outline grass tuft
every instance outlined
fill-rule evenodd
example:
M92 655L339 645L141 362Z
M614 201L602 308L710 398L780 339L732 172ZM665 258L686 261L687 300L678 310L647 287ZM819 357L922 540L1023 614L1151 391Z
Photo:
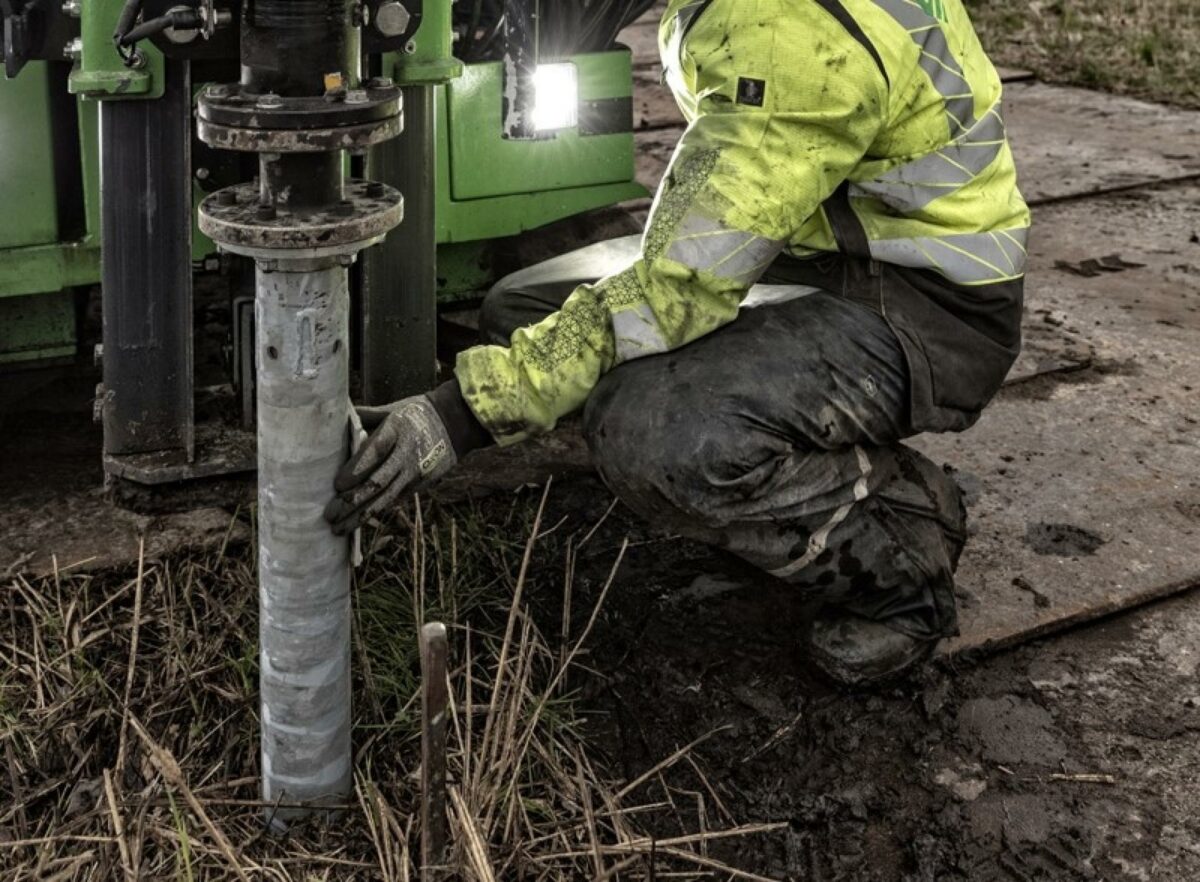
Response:
M983 42L996 62L1032 70L1042 80L1080 85L1192 108L1200 108L1200 5L1193 0L1026 0L1017 4L1008 0L965 0Z
M245 547L140 564L133 572L12 579L0 621L0 880L267 879L273 880L420 879L418 624L441 619L450 629L448 788L450 863L439 878L477 882L515 878L538 880L755 877L711 858L707 842L768 831L770 826L710 828L703 803L692 813L642 796L677 766L692 779L703 774L687 746L631 781L616 780L590 753L571 688L591 676L581 665L593 626L619 573L624 547L611 553L611 570L599 593L573 590L574 558L596 531L543 523L545 501L518 495L509 502L449 507L419 506L371 528L355 587L355 789L334 818L305 820L282 837L266 834L259 791L254 551ZM531 611L530 601L550 593L569 606L573 595L598 597L591 608L548 624L556 638L548 639ZM645 832L667 816L680 834L657 841ZM570 620L586 623L569 635Z

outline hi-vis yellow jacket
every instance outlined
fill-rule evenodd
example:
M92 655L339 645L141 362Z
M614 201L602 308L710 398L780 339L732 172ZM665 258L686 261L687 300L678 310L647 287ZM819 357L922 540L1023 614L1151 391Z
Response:
M481 346L460 354L455 371L470 408L501 444L552 428L557 419L581 407L601 375L624 361L681 347L733 320L750 286L783 251L799 258L826 252L868 251L876 261L933 275L948 288L988 300L987 291L1023 277L1030 215L1016 187L1016 172L1001 116L1001 82L975 34L962 0L672 0L662 23L659 42L668 81L689 123L654 202L639 258L629 269L573 293L559 313L514 334L510 347Z

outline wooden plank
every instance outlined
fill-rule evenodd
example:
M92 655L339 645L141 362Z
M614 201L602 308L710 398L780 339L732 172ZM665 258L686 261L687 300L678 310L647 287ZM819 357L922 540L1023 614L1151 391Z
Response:
M1055 198L1099 189L1162 180L1200 172L1200 113L1173 109L1133 99L1080 89L1035 83L1017 83L1006 88L1005 113L1009 134L1018 163L1022 192L1029 199Z
M1088 371L1036 379L1005 389L977 426L962 435L923 436L916 445L937 460L954 466L969 492L973 535L959 569L962 635L944 648L951 655L1003 647L1200 584L1200 446L1195 411L1200 379L1200 250L1189 238L1200 228L1200 187L1184 187L1129 197L1050 207L1037 212L1038 232L1028 290L1029 327L1047 319L1094 360ZM1146 268L1087 279L1052 270L1054 258L1077 260L1117 250L1148 264Z

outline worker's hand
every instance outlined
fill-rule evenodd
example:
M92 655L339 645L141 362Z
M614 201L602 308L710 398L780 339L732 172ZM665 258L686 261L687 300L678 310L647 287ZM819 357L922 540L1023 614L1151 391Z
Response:
M365 407L356 409L363 425L372 434L338 473L335 482L336 496L325 509L324 516L331 524L335 534L344 535L357 529L366 517L393 504L401 493L423 481L436 479L451 469L458 460L445 424L428 397L421 394L384 407Z

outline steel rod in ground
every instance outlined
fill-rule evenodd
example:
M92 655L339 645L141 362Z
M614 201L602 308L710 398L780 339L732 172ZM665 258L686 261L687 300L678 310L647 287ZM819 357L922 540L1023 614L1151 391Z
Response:
M443 623L430 623L423 626L420 637L420 652L422 683L421 785L422 789L421 822L421 875L423 882L429 882L444 875L447 837L446 802L446 750L448 695L447 665L448 653L447 631Z
M263 798L266 803L344 802L351 786L350 715L350 574L349 540L334 535L322 515L337 472L348 456L348 295L346 270L334 257L321 260L279 260L269 272L259 262L256 303L259 489L259 549ZM266 810L278 827L304 809Z

